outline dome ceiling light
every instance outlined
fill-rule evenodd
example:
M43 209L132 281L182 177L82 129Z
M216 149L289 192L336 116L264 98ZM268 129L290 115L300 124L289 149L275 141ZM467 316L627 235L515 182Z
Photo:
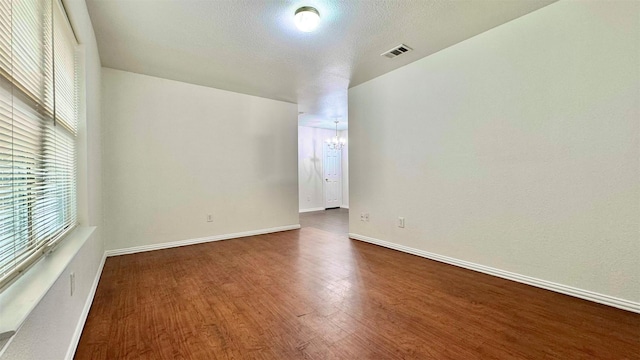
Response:
M308 6L305 6L300 8L295 11L295 23L299 30L306 32L310 32L314 30L318 26L320 19L319 11L312 7Z

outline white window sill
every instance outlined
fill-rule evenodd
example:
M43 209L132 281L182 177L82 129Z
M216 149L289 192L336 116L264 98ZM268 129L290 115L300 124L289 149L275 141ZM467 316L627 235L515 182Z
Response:
M29 315L63 272L81 248L90 237L96 228L92 227L78 227L59 243L53 252L43 257L4 290L0 294L0 345L4 344L9 338L15 334Z

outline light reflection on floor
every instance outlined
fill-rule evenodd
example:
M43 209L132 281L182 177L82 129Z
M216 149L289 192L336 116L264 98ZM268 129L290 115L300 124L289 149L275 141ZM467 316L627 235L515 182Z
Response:
M357 313L362 313L361 293L365 291L365 286L360 275L358 261L360 257L348 236L348 209L334 209L300 214L301 234L298 243L298 259L297 283L291 285L292 291L299 291L303 287L305 300L310 303L313 309L310 313L302 315L312 321L323 321L323 333L333 341L337 341L355 332L361 325L354 317L343 311L344 308Z

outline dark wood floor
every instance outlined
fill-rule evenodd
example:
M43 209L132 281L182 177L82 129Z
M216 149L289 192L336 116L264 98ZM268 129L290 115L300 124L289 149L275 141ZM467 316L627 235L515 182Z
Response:
M312 223L300 230L108 258L76 355L76 359L437 359L640 359L640 315L348 239L346 235L324 230Z

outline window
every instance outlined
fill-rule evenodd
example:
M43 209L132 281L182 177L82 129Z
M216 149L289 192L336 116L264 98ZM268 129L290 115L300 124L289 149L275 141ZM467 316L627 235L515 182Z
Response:
M0 5L0 289L35 262L76 225L77 217L76 192L76 143L78 102L77 43L59 0L1 0Z

